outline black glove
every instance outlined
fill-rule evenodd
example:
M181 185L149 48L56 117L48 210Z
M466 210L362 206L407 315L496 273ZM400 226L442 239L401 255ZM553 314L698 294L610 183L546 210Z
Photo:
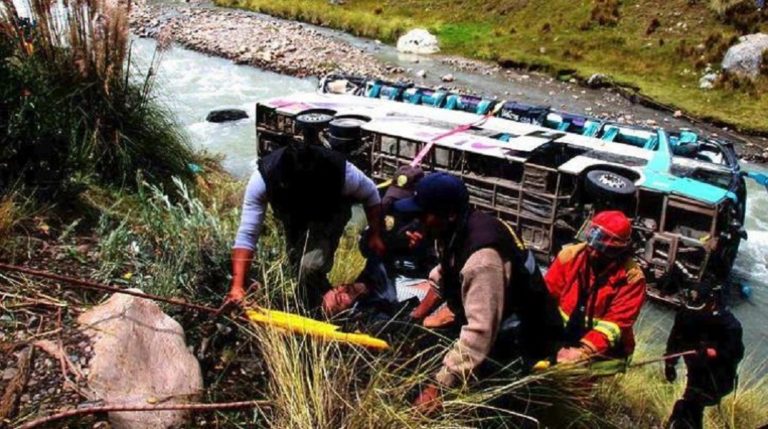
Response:
M675 365L667 363L668 364L665 364L664 372L666 380L671 383L675 381L677 377L677 373L676 370Z

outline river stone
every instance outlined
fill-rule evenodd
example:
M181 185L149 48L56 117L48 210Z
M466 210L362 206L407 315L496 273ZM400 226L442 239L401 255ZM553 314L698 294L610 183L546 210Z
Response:
M231 121L236 121L242 119L249 118L248 114L243 110L239 109L221 109L217 110L214 110L209 113L206 118L206 121L215 123L219 123Z
M754 78L758 76L760 69L763 54L768 48L768 34L758 33L740 37L738 43L730 47L726 53L722 62L722 68L728 72L742 76Z
M168 398L165 404L194 400L204 387L199 363L186 346L184 332L181 325L164 313L155 302L127 295L115 294L106 302L82 314L78 319L82 331L93 340L93 354L87 379L89 387L107 404L134 404L143 405ZM163 411L159 412L113 412L108 415L113 429L141 429L179 427L186 426L188 414L182 411Z
M715 73L707 73L700 78L699 83L699 88L702 89L712 89L718 77L719 76Z
M397 46L397 50L403 53L426 54L432 54L440 51L437 38L426 30L424 29L413 29L398 39Z

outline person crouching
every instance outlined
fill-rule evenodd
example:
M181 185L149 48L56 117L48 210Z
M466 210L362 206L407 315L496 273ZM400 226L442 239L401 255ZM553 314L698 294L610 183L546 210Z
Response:
M556 363L573 363L602 358L627 358L632 354L635 345L633 327L645 300L646 284L643 272L633 259L631 252L631 222L621 211L603 211L595 215L586 233L586 242L565 247L561 250L544 277L549 292L559 303L560 311L565 323L564 344L556 354Z
M509 227L493 216L470 208L468 191L464 183L456 176L440 172L427 175L417 183L413 197L396 202L394 208L403 213L416 213L429 236L436 239L439 264L430 274L430 279L454 314L456 323L461 326L458 339L444 357L442 367L435 377L436 382L424 388L414 403L415 407L425 414L433 413L441 407L441 389L455 387L475 376L496 350L505 350L517 346L498 339L504 321L513 315L518 317L521 327L520 350L531 363L554 352L554 340L561 334L562 324L554 301L549 297L533 255L523 244Z

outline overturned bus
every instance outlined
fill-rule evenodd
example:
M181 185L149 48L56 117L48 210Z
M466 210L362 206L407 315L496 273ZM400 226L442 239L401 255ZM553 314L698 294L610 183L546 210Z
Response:
M425 170L446 171L464 178L473 206L492 213L514 227L544 265L549 263L563 245L579 239L581 231L596 209L619 208L633 218L635 256L646 272L651 297L673 304L679 303L681 289L702 281L726 282L744 234L746 187L733 146L726 142L704 138L688 130L667 131L661 128L634 127L535 106L345 76L334 76L322 80L320 91L275 98L256 104L257 147L260 156L303 137L297 124L315 124L320 130L323 144L345 153L348 159L380 183L390 179L398 167L409 163L423 151L421 165Z

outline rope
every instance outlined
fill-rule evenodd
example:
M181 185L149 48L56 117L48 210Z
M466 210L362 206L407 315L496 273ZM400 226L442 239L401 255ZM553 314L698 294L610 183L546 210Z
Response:
M429 141L427 145L422 149L410 163L410 167L415 167L420 165L423 159L431 150L438 141L444 138L470 129L474 126L479 126L485 123L490 118L496 115L502 107L505 101L500 101L493 110L484 115L481 119L472 123L461 125L437 136Z
M77 416L81 416L105 412L144 412L167 411L210 411L247 409L270 405L270 401L241 401L239 402L217 403L200 403L157 405L126 405L98 406L76 409L65 411L49 416L36 419L22 425L17 429L30 429L59 420Z

